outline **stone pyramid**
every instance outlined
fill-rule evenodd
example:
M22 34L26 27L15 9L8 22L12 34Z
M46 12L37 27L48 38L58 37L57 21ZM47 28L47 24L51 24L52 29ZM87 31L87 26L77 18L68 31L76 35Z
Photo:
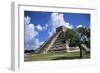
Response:
M37 49L36 52L36 53L41 54L47 54L49 52L59 52L66 51L67 52L69 48L68 45L68 43L66 43L65 38L65 34L67 30L67 28L63 26L59 26L61 27L56 28L56 33L46 41L42 44L44 45L39 46L41 47Z

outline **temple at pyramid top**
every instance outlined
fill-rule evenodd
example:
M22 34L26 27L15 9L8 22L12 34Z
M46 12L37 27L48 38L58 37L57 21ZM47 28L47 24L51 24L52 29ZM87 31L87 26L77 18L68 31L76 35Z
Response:
M66 32L67 28L68 27L63 26L59 26L61 27L56 28L56 32L57 32L61 31Z

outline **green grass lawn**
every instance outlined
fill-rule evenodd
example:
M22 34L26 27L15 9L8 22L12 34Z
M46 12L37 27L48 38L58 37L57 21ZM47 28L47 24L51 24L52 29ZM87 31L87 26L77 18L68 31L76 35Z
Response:
M58 60L71 59L80 59L80 53L81 52L64 52L62 53L55 53L41 54L33 54L24 56L24 61L40 61L53 60ZM81 51L84 52L82 54L82 58L81 59L90 58L90 53L86 53L85 51Z

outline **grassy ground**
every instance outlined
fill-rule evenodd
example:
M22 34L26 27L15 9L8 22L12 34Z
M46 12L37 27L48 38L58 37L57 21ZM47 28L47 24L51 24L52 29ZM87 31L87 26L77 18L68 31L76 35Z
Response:
M58 60L71 59L80 59L80 53L81 52L70 52L66 53L68 52L65 52L61 53L55 53L41 54L33 54L24 56L24 61L39 61L52 60ZM82 58L81 59L90 58L90 53L86 53L85 51L82 51Z

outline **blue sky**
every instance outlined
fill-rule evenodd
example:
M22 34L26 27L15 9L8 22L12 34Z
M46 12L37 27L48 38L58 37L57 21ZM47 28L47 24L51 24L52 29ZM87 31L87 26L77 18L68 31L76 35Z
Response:
M25 39L24 41L25 45L25 49L30 49L28 50L33 49L35 49L39 47L39 46L43 44L43 42L47 40L47 39L53 35L53 33L55 33L57 27L64 25L65 26L68 28L72 29L76 29L78 27L90 27L90 14L74 13L63 13L59 12L61 13L51 12L42 12L28 11L24 11L24 20L25 24L24 22L25 28Z

